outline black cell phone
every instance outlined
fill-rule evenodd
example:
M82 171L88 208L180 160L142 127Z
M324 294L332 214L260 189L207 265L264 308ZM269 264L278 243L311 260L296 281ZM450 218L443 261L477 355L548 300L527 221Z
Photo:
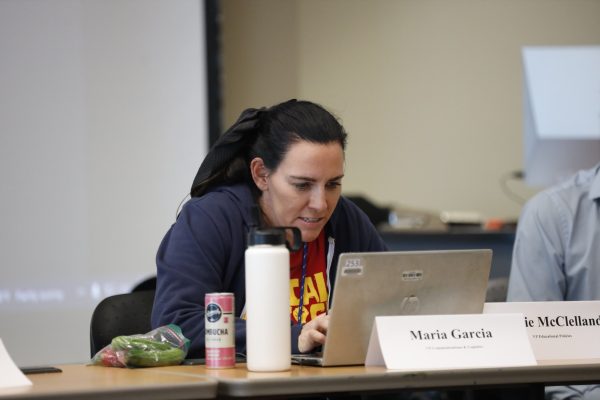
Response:
M30 367L21 367L20 370L25 374L31 374L50 373L57 373L62 372L62 370L56 367L50 366L32 366Z
M182 365L205 365L205 358L198 358L194 359L187 359L183 360ZM246 361L246 357L244 354L238 353L236 355L236 362L239 363L245 363Z

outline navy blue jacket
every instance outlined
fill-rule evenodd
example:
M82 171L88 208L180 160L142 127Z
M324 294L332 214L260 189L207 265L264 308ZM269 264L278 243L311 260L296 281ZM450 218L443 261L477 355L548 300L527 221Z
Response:
M187 358L204 358L205 335L204 330L204 293L219 292L233 292L235 296L236 330L236 352L245 353L246 346L245 321L239 317L245 303L245 270L244 256L249 227L255 225L252 209L255 202L248 186L242 184L231 186L222 186L198 198L193 198L186 203L176 221L164 237L157 254L157 287L152 316L152 328L172 323L181 326L184 335L192 341ZM330 266L328 281L333 283L339 253L347 252L386 251L387 247L365 214L353 203L342 197L325 228L330 250L334 250L332 255L327 255ZM302 327L295 324L292 328L292 352L298 353L298 336ZM331 285L330 298L333 290Z

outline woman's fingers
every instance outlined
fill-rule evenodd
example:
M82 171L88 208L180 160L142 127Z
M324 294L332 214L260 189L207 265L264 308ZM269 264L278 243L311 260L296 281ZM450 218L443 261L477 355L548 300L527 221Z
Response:
M298 340L298 345L300 352L304 353L309 351L316 347L325 343L329 320L329 316L325 314L321 314L311 321L304 325Z

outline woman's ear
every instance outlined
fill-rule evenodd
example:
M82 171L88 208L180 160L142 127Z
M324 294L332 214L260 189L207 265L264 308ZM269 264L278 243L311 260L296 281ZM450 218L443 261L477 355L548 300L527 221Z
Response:
M254 182L258 188L262 191L266 191L268 188L268 184L267 180L268 174L268 170L265 166L263 161L261 157L256 157L251 161L250 166L250 171Z

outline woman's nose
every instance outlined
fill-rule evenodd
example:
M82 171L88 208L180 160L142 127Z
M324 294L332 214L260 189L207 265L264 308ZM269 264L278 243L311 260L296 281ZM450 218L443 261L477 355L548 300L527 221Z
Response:
M315 189L311 195L309 207L314 209L317 210L321 210L326 209L327 205L326 194L324 190L319 188L320 189Z

